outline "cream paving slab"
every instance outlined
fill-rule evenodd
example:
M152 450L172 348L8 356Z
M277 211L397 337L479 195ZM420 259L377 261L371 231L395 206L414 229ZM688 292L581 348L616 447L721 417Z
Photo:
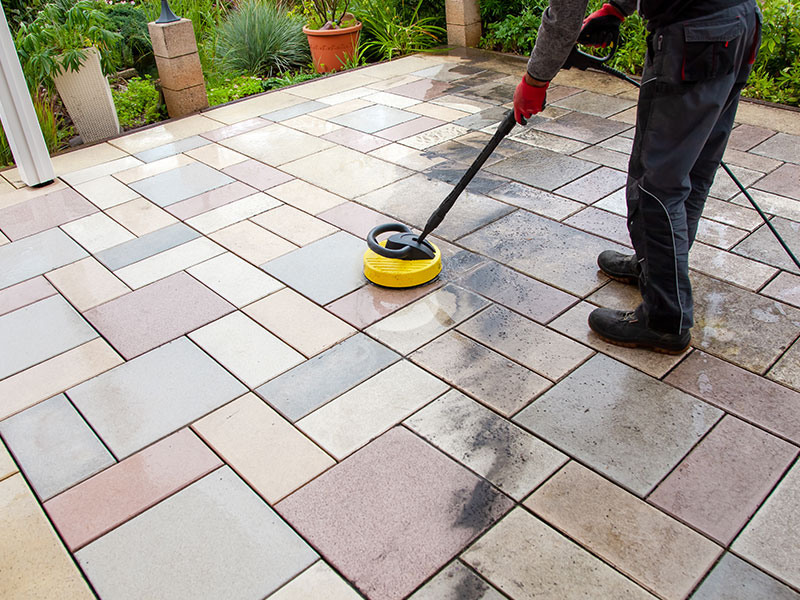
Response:
M71 304L81 312L130 292L130 288L121 281L93 257L89 257L52 271L45 276L61 293Z
M549 523L660 597L671 600L681 600L687 597L723 551L721 547L581 465L572 461L525 501L525 506Z
M321 137L327 134L341 129L341 126L335 124L323 119L314 116L306 115L302 115L281 122L284 125L316 137Z
M796 462L732 545L735 552L764 570L796 588L800 588L800 548L797 543L796 532L800 526L800 463Z
M367 328L366 333L384 343L402 354L407 354L442 334L485 307L490 303L476 294L452 284L448 284L441 288L405 307Z
M447 385L418 367L406 361L401 361L391 366L322 407L296 422L296 426L327 451L340 460L386 431L447 390Z
M397 143L393 143L369 152L369 155L385 161L393 163L412 170L423 171L446 161L445 157L438 156L431 156L427 153Z
M291 206L280 206L252 218L253 222L265 228L299 246L303 246L336 232L338 229L327 223ZM265 262L270 259L260 261Z
M699 271L707 275L727 281L752 291L757 291L761 288L778 273L778 269L753 260L700 243L694 243L690 252L689 258L692 269Z
M14 375L0 381L0 421L37 403L100 374L122 363L124 361L104 339L97 338Z
M516 600L550 600L610 598L617 600L654 600L654 596L523 509L516 508L491 529L461 556L464 561L499 589Z
M224 249L214 242L206 238L198 238L135 263L117 270L113 273L133 289L137 289L223 253Z
M0 481L0 562L3 566L4 575L0 580L0 595L6 600L62 600L66 598L73 600L94 600L94 595L53 529L39 504L27 486L21 473Z
M379 77L368 74L369 70L360 70L342 73L317 79L292 89L292 93L307 99L315 100L341 92L357 88L366 86L377 81Z
M254 394L249 393L206 416L193 424L192 428L264 499L272 505L335 464L334 460Z
M432 100L430 103L450 109L470 114L474 114L493 107L493 105L475 100L469 99L454 95L444 95Z
M73 186L90 181L94 179L110 175L141 165L141 161L132 156L127 156L108 162L99 163L95 166L72 172L61 177L64 181Z
M346 199L299 179L293 180L270 189L269 194L285 203L312 215L316 215L345 202Z
M5 479L18 472L19 470L16 464L8 451L7 447L3 443L0 439L0 481Z
M221 123L229 125L257 117L263 114L284 108L307 101L287 91L275 91L248 98L244 100L206 111L204 115ZM265 120L264 125L270 124Z
M754 189L747 190L765 213L779 216L788 219L796 221L800 221L800 201L776 194ZM751 206L750 202L745 198L743 194L739 194L730 200L730 203L738 206L747 207ZM759 218L757 225L760 226L763 221Z
M230 252L227 252L189 268L187 272L232 304L240 308L264 297L282 288L283 285L256 267L248 263Z
M206 212L187 220L187 224L204 234L208 234L281 205L279 201L265 193L257 193Z
M431 102L424 102L410 107L406 110L420 115L444 121L451 122L467 116L474 113L470 111L457 110L457 109L430 103Z
M291 289L284 288L244 308L244 312L274 334L307 357L316 355L355 333L356 329Z
M220 123L200 113L183 118L171 120L161 125L119 137L112 140L108 143L130 154L134 154L160 146L171 143L202 133L207 132L220 127Z
M567 456L462 394L452 390L408 418L404 424L461 463L488 480L502 491L519 501L569 460Z
M271 166L279 166L321 151L333 147L333 143L279 124L272 125L222 140L220 144Z
M256 322L241 312L236 311L188 334L191 339L250 388L255 388L283 372L301 363L305 358Z
M467 134L469 130L459 125L449 123L427 131L399 140L399 143L420 150L424 150L442 143Z
M284 165L283 170L299 178L347 199L352 199L408 176L413 172L399 166L347 148L337 146Z
M719 222L704 218L701 218L699 223L696 240L705 244L723 249L728 250L740 242L747 236L748 232Z
M246 156L218 144L208 144L208 145L185 152L186 155L191 157L216 169L220 170L247 160Z
M68 235L58 228L53 228L0 247L0 289L8 287L80 259L88 255L86 251L75 243Z
M235 254L255 265L259 265L298 248L292 243L250 220L244 220L211 233L209 237Z
M409 74L430 66L430 63L423 56L417 55L413 55L371 66L368 70L369 75L378 79L387 79Z
M446 567L409 597L409 600L462 600L466 598L470 600L502 600L506 598L462 563L456 560Z
M321 559L269 597L268 600L307 600L313 598L325 598L325 600L358 600L362 597L340 576Z
M326 120L332 119L341 115L365 108L372 104L359 98L351 100L344 101L319 109L308 114L311 116ZM322 99L327 101L336 97L339 94Z
M382 78L375 82L367 86L369 89L381 91L385 91L395 87L424 80L422 78L407 74L399 74L388 78ZM375 76L374 72L370 71L371 75Z
M364 97L365 100L372 103L379 104L401 109L405 109L420 103L420 100L400 95L385 91L377 91L379 92L372 93Z
M96 253L130 240L136 236L102 212L99 212L60 226L68 235L89 252Z
M123 183L118 179L111 175L107 175L73 186L78 192L99 208L103 210L122 203L139 197L138 193Z
M114 178L125 184L129 184L174 169L182 167L198 161L188 156L183 154L173 155L151 163L144 164L112 174Z
M179 221L160 207L146 199L141 197L107 209L104 213L137 236L142 236L174 224Z
M25 201L58 191L68 189L67 184L57 178L54 182L46 186L36 188L26 187L9 192L0 194L0 209L15 205Z
M89 168L104 163L116 160L124 157L128 154L118 149L108 142L101 143L56 155L51 157L53 167L57 174L68 173Z

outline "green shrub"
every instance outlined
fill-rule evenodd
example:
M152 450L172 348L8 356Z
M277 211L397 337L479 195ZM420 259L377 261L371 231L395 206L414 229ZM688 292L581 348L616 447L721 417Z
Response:
M264 80L264 84L265 90L269 90L296 84L322 76L322 75L313 70L311 71L300 71L293 73L286 73L279 77L274 77Z
M236 10L230 12L227 19L220 26L217 34L216 55L220 65L225 70L235 74L259 77L269 77L289 71L305 65L310 61L310 53L306 37L302 31L303 23L301 18L289 14L286 9L270 3L257 0L241 0Z
M141 8L125 3L111 5L106 9L106 13L115 31L119 32L121 37L115 46L115 50L117 57L117 63L122 67L132 67L141 68L143 62L152 63L152 46L149 34L147 16Z
M359 17L363 24L364 41L362 45L363 51L369 56L382 61L414 52L422 51L441 44L446 36L446 30L437 25L434 17L420 17L420 10L423 0L408 5L402 0L398 3L386 2L382 0L364 0L360 6Z
M239 76L231 79L227 79L220 82L213 86L208 86L207 91L208 100L211 107L262 92L266 89L263 81L258 78L246 76Z
M65 126L62 118L56 111L54 98L43 93L33 96L33 105L48 152L52 154L66 146L67 141L74 133L72 127ZM14 163L9 143L3 130L0 125L0 168Z
M207 39L213 40L216 28L223 20L235 2L227 0L169 0L170 7L177 16L191 20L192 22L198 46ZM160 15L161 9L161 0L142 0L141 7L144 12L148 22L156 21Z
M541 14L548 5L548 0L535 0L517 14L510 14L498 22L488 24L485 29L485 33L481 41L481 47L506 52L512 52L522 54L529 54L533 48L541 21Z
M160 94L148 76L142 78L136 77L128 81L127 89L111 91L114 101L120 125L126 129L137 127L160 120L163 116L164 110L160 100Z

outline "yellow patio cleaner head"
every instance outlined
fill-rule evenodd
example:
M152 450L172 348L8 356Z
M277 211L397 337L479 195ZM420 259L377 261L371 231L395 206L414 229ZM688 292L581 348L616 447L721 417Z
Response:
M421 234L415 234L407 226L397 223L392 223L376 226L367 237L368 249L364 255L364 273L367 279L380 286L395 288L404 288L418 286L434 279L442 269L441 254L438 248L425 239L442 221L457 199L500 142L513 128L516 123L513 110L510 110L492 137L476 159L445 199L430 216ZM389 232L399 232L382 242L377 241L377 236Z

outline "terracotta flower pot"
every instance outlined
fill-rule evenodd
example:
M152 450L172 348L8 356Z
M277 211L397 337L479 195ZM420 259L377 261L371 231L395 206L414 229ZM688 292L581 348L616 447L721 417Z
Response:
M343 68L344 64L355 55L362 26L360 22L353 26L336 29L322 30L315 30L304 27L303 31L307 36L315 68L318 73L325 73Z

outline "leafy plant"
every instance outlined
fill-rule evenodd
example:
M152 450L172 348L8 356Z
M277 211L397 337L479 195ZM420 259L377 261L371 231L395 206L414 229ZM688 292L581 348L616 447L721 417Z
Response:
M541 15L543 11L549 4L547 0L534 0L518 13L508 15L501 21L487 25L484 36L481 41L481 47L506 52L512 52L524 54L529 54L533 48L541 21Z
M269 90L296 84L322 76L314 71L299 71L294 73L286 73L279 77L275 77L269 78L263 81L265 90Z
M152 57L152 46L147 25L148 21L144 11L137 7L126 3L111 5L106 9L106 13L113 29L120 33L120 38L114 46L118 65L129 67L135 67L139 65L145 60Z
M310 54L307 40L302 31L302 21L297 16L289 15L286 9L270 3L257 0L241 0L236 10L232 11L219 28L217 40L217 57L222 67L232 73L260 77L270 77L303 66L309 62Z
M354 16L348 12L350 0L303 0L304 13L308 19L307 25L309 29L315 29L320 30L341 28L354 25L356 21Z
M113 46L121 36L110 30L111 26L104 12L91 0L54 0L43 8L30 24L21 23L15 40L19 56L29 83L33 88L43 84L49 87L54 77L67 70L77 71L87 58L85 48L92 45L99 50L102 68L106 74L113 71Z
M2 3L8 25L13 34L22 22L30 21L33 17L40 9L44 0L4 0Z
M213 41L215 37L215 30L236 3L231 0L169 0L171 9L177 16L191 20L198 46L207 40ZM148 22L157 21L161 11L161 0L142 0L141 7Z
M231 79L227 79L212 87L208 86L207 93L209 105L214 106L235 100L244 97L263 92L265 89L264 81L256 77L240 76Z
M120 125L127 129L140 126L160 120L165 112L160 100L160 94L148 75L143 78L135 77L128 81L126 89L111 91L114 101Z
M64 147L67 141L73 134L73 128L65 126L62 116L56 110L54 97L42 92L34 95L32 99L34 108L47 149L51 153L55 152ZM9 143L4 131L0 125L0 168L14 163Z
M398 5L379 0L366 0L362 5L363 13L361 17L367 39L363 45L363 52L380 60L386 60L399 56L428 49L439 44L446 35L446 30L435 24L434 17L419 17L419 11L423 0L418 1L407 19L401 18L406 6L403 0Z

